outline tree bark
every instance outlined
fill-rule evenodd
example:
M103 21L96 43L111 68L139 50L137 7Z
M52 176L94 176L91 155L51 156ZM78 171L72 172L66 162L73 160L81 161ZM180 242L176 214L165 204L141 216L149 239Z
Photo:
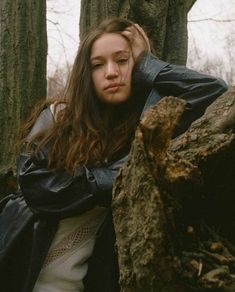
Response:
M128 160L119 174L114 187L113 212L117 241L119 259L121 291L129 292L148 291L234 291L235 264L235 201L234 196L235 184L234 180L235 166L235 86L216 100L207 110L203 117L193 123L187 132L175 139L171 140L172 133L184 109L184 102L176 98L166 97L146 113L137 131Z
M104 19L110 16L119 16L130 19L144 27L156 51L156 55L160 58L171 63L182 64L186 64L187 56L187 41L188 37L187 26L187 14L196 0L161 0L149 1L131 0L117 1L113 0L109 1L101 0L82 0L81 3L82 10L80 20L80 34L81 38L90 28L95 27Z
M2 0L0 3L0 122L1 126L0 131L1 140L0 141L0 168L7 168L13 166L15 162L14 145L15 147L16 136L19 131L20 122L25 119L31 106L41 98L46 97L46 67L47 45L46 22L46 1L33 1L27 0L23 1L17 0L13 1L9 0Z

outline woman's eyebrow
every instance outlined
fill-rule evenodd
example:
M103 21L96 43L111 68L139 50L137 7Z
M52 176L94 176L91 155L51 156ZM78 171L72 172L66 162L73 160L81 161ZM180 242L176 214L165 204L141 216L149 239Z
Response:
M112 53L112 55L117 56L124 54L128 55L130 54L130 50L119 50L117 51ZM99 60L104 58L101 54L100 56L98 55L93 57L92 58L91 56L90 61Z
M114 52L114 55L116 55L119 56L117 55L128 54L129 55L130 54L130 50L122 50Z
M91 57L90 60L91 61L99 60L102 59L102 56L94 56L96 57Z

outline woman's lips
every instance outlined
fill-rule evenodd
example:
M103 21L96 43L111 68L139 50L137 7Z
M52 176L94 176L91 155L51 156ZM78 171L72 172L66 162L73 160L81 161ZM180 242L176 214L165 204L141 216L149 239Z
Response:
M117 86L113 87L110 87L105 90L110 93L114 93L118 91L120 87L121 86Z
M112 93L113 93L119 90L121 86L124 86L122 84L114 83L109 85L105 88L105 91Z

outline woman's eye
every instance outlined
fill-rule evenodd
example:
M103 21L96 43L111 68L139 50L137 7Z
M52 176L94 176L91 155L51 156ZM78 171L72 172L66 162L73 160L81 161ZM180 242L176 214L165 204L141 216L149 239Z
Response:
M126 58L121 58L123 59L119 59L117 62L117 63L122 64L124 64L128 62L128 59Z
M94 63L96 64L92 64L92 69L97 69L101 67L102 65L102 63Z

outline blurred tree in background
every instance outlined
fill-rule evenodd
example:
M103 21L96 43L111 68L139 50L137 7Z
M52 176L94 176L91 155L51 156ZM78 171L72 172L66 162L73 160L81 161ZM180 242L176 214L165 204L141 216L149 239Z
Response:
M46 69L47 47L46 16L46 0L37 1L25 0L24 1L18 0L4 0L0 2L0 126L0 169L5 170L15 165L15 157L14 148L16 141L16 137L19 131L20 124L27 116L31 107L40 99L46 97Z

